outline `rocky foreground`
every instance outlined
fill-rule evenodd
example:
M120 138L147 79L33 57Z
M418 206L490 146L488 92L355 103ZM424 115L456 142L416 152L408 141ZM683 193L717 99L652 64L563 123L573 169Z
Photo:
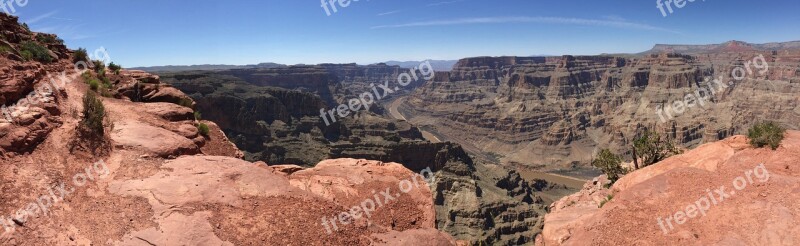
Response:
M100 98L107 114L104 137L98 145L91 145L92 139L82 138L78 131L83 109L82 99L90 89L87 79L100 73L91 70L83 77L73 64L74 52L61 45L44 43L43 38L19 25L15 17L0 14L3 51L0 57L1 83L0 99L4 105L18 105L9 109L7 119L0 123L0 145L2 152L0 175L0 226L5 229L0 239L1 245L391 245L425 244L455 245L454 238L435 229L435 210L429 184L435 179L433 175L420 176L400 164L351 159L326 160L309 169L292 166L270 166L262 162L248 162L240 159L243 155L212 121L197 121L191 108L195 103L180 91L160 82L157 76L138 71L120 71L102 70L109 82ZM51 62L29 60L20 55L22 42L34 42L49 49ZM48 93L35 89L52 82L48 75L62 73L67 77ZM41 99L20 104L31 92ZM210 127L208 134L200 132L198 126L202 123Z
M586 183L584 190L560 200L550 206L550 213L546 215L543 233L537 239L537 245L797 245L800 241L800 206L797 202L800 198L800 169L797 162L800 158L800 131L789 131L779 148L774 151L767 148L756 149L750 146L745 136L734 136L718 142L703 145L682 155L674 156L657 164L638 170L623 177L608 189L604 188L608 181L602 178Z

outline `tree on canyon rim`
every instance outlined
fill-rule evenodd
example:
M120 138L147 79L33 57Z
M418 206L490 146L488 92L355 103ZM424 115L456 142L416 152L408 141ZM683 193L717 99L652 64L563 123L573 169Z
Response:
M643 168L654 164L674 155L682 153L682 151L669 139L661 137L657 132L647 130L634 140L634 161L637 165L635 166L638 170L638 161L641 160Z
M592 165L600 169L605 173L612 184L616 182L621 176L628 172L620 165L622 161L620 156L613 154L609 149L604 149L599 152L597 157L592 161Z

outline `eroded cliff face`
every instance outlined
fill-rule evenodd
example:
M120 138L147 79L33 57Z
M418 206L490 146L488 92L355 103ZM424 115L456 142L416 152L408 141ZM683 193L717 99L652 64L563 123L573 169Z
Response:
M471 152L498 157L501 162L539 167L545 170L566 169L588 165L598 148L610 148L616 152L628 154L633 136L644 129L652 129L674 138L686 147L692 147L743 132L746 127L759 120L773 120L795 129L800 118L800 76L797 50L723 49L713 53L686 55L666 53L630 58L604 56L528 58L514 57L480 57L461 60L451 72L438 73L434 79L414 91L400 108L413 124L431 129L449 140L460 143ZM659 109L709 86L720 89L703 106L685 109L683 113L659 113ZM745 80L731 82L733 69L748 67ZM762 56L769 69L754 68L753 60ZM706 78L720 78L725 84L724 88Z
M323 64L315 67L324 67L342 81L320 89L301 89L293 83L271 82L266 85L261 77L251 84L249 75L240 77L230 75L241 71L186 73L164 73L161 78L193 97L204 118L214 120L245 153L246 159L253 161L262 160L268 163L295 164L307 167L313 166L320 160L331 158L358 158L401 163L407 168L417 172L429 168L436 173L437 180L432 187L431 199L436 207L436 227L458 239L477 243L515 245L531 242L541 229L545 209L536 187L523 179L515 172L503 167L476 162L457 143L432 143L424 140L419 129L404 121L389 119L378 106L340 120L328 127L320 117L320 109L332 107L325 93L332 92L334 101L341 102L371 89L371 84L384 83L386 78L396 79L397 73L405 71L382 65L364 66ZM306 66L270 70L269 74L278 74L287 81L304 81L303 84L327 84L329 80L313 82L317 75L309 77Z
M778 150L766 148L756 149L749 145L746 136L733 136L718 142L704 144L690 151L628 174L607 189L608 179L601 177L587 183L583 190L553 203L545 220L544 229L536 245L666 245L682 244L705 245L796 245L799 240L797 225L800 221L798 216L797 187L800 177L797 161L800 156L800 131L788 131Z
M320 64L318 65L297 65L285 67L271 68L238 69L224 70L212 72L182 72L176 73L166 72L162 74L170 77L174 76L176 80L192 79L206 76L225 76L245 81L250 84L259 86L276 87L313 93L323 99L329 106L347 102L344 101L365 92L371 92L374 85L379 85L388 80L394 83L400 74L410 70L395 66L389 66L385 64L366 65L348 64ZM425 80L417 79L400 89L398 93L407 92L422 84Z
M85 79L97 75L99 71L86 71L86 77L77 74L72 64L73 52L60 45L43 42L56 39L41 38L19 25L16 18L0 13L0 43L4 48L0 53L0 96L10 118L0 124L0 163L4 167L0 171L0 244L7 245L283 245L291 244L386 245L432 243L438 245L455 245L456 241L450 236L435 229L435 210L430 186L423 183L371 211L370 216L348 219L339 219L341 213L368 199L377 200L373 190L398 189L403 180L414 178L416 174L401 164L352 159L327 160L310 169L294 168L290 174L279 166L271 167L262 162L250 162L240 159L243 155L214 122L196 120L192 106L196 104L181 91L162 83L158 76L138 71L123 70L116 74L110 70L102 70L108 80L99 96L107 115L103 123L103 135L100 140L83 138L78 132L83 110L82 98L91 90ZM47 49L53 62L28 61L19 55L21 42L36 42ZM39 91L40 85L51 82L47 75L58 76L63 70L65 79L46 91ZM97 140L103 142L98 149L86 149L84 143ZM198 129L200 123L208 125L209 134L201 134ZM286 92L278 97L293 97L292 92ZM290 117L294 111L275 117ZM33 91L35 96L24 96Z

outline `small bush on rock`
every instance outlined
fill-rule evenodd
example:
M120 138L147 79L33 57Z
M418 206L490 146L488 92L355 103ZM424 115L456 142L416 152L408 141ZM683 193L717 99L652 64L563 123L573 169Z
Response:
M676 154L682 153L679 148L671 141L665 138L663 138L657 133L653 131L646 131L634 140L634 147L637 154L637 158L641 159L643 167L650 166Z
M748 136L751 145L757 148L761 148L765 146L770 146L771 149L776 150L779 146L784 137L786 130L775 122L763 122L755 125L748 130Z
M608 149L604 149L598 153L598 156L592 161L592 165L602 170L608 177L612 184L616 182L622 175L626 174L626 170L622 167L621 163L622 161L620 157L614 154Z
M111 62L108 66L108 67L113 73L118 75L120 71L123 68L119 65L118 65L113 62Z
M63 40L54 36L50 35L39 34L36 36L36 40L42 43L47 44L63 44Z
M43 63L49 63L53 61L53 59L50 55L48 49L42 46L35 42L27 41L22 43L20 52L25 60L34 60Z
M209 131L210 131L208 125L207 125L204 123L199 123L197 127L198 130L201 135L208 137Z
M104 106L101 100L97 98L96 94L92 91L88 91L83 98L83 117L80 123L83 133L88 134L91 136L98 137L102 138L105 134L104 127L104 121L106 114Z
M80 61L86 62L89 60L87 50L83 48L80 48L74 52L73 57L73 63L77 63Z
M90 78L87 82L91 90L97 92L100 87L100 83L101 83L98 79L94 78Z
M184 98L181 98L178 104L185 107L192 108L193 100L187 97L182 97Z
M94 67L94 71L100 76L103 77L105 73L105 64L103 61L97 60L93 60L95 61L92 61Z

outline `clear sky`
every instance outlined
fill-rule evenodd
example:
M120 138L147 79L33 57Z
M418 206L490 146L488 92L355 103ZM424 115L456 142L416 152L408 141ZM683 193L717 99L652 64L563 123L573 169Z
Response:
M674 12L665 17L656 6L656 0L610 0L604 1L546 0L353 0L346 8L338 5L336 13L328 3L329 17L319 0L159 0L116 1L100 0L62 1L50 0L27 0L27 6L16 8L16 14L35 31L55 33L61 36L70 48L85 47L91 51L101 46L108 49L113 60L127 67L138 66L207 64L250 64L272 62L287 64L344 63L355 62L363 64L392 60L456 59L473 56L527 55L588 55L604 53L640 52L650 49L656 43L685 44L704 44L738 40L757 43L800 40L800 0L698 0L686 3L682 9L670 4Z

